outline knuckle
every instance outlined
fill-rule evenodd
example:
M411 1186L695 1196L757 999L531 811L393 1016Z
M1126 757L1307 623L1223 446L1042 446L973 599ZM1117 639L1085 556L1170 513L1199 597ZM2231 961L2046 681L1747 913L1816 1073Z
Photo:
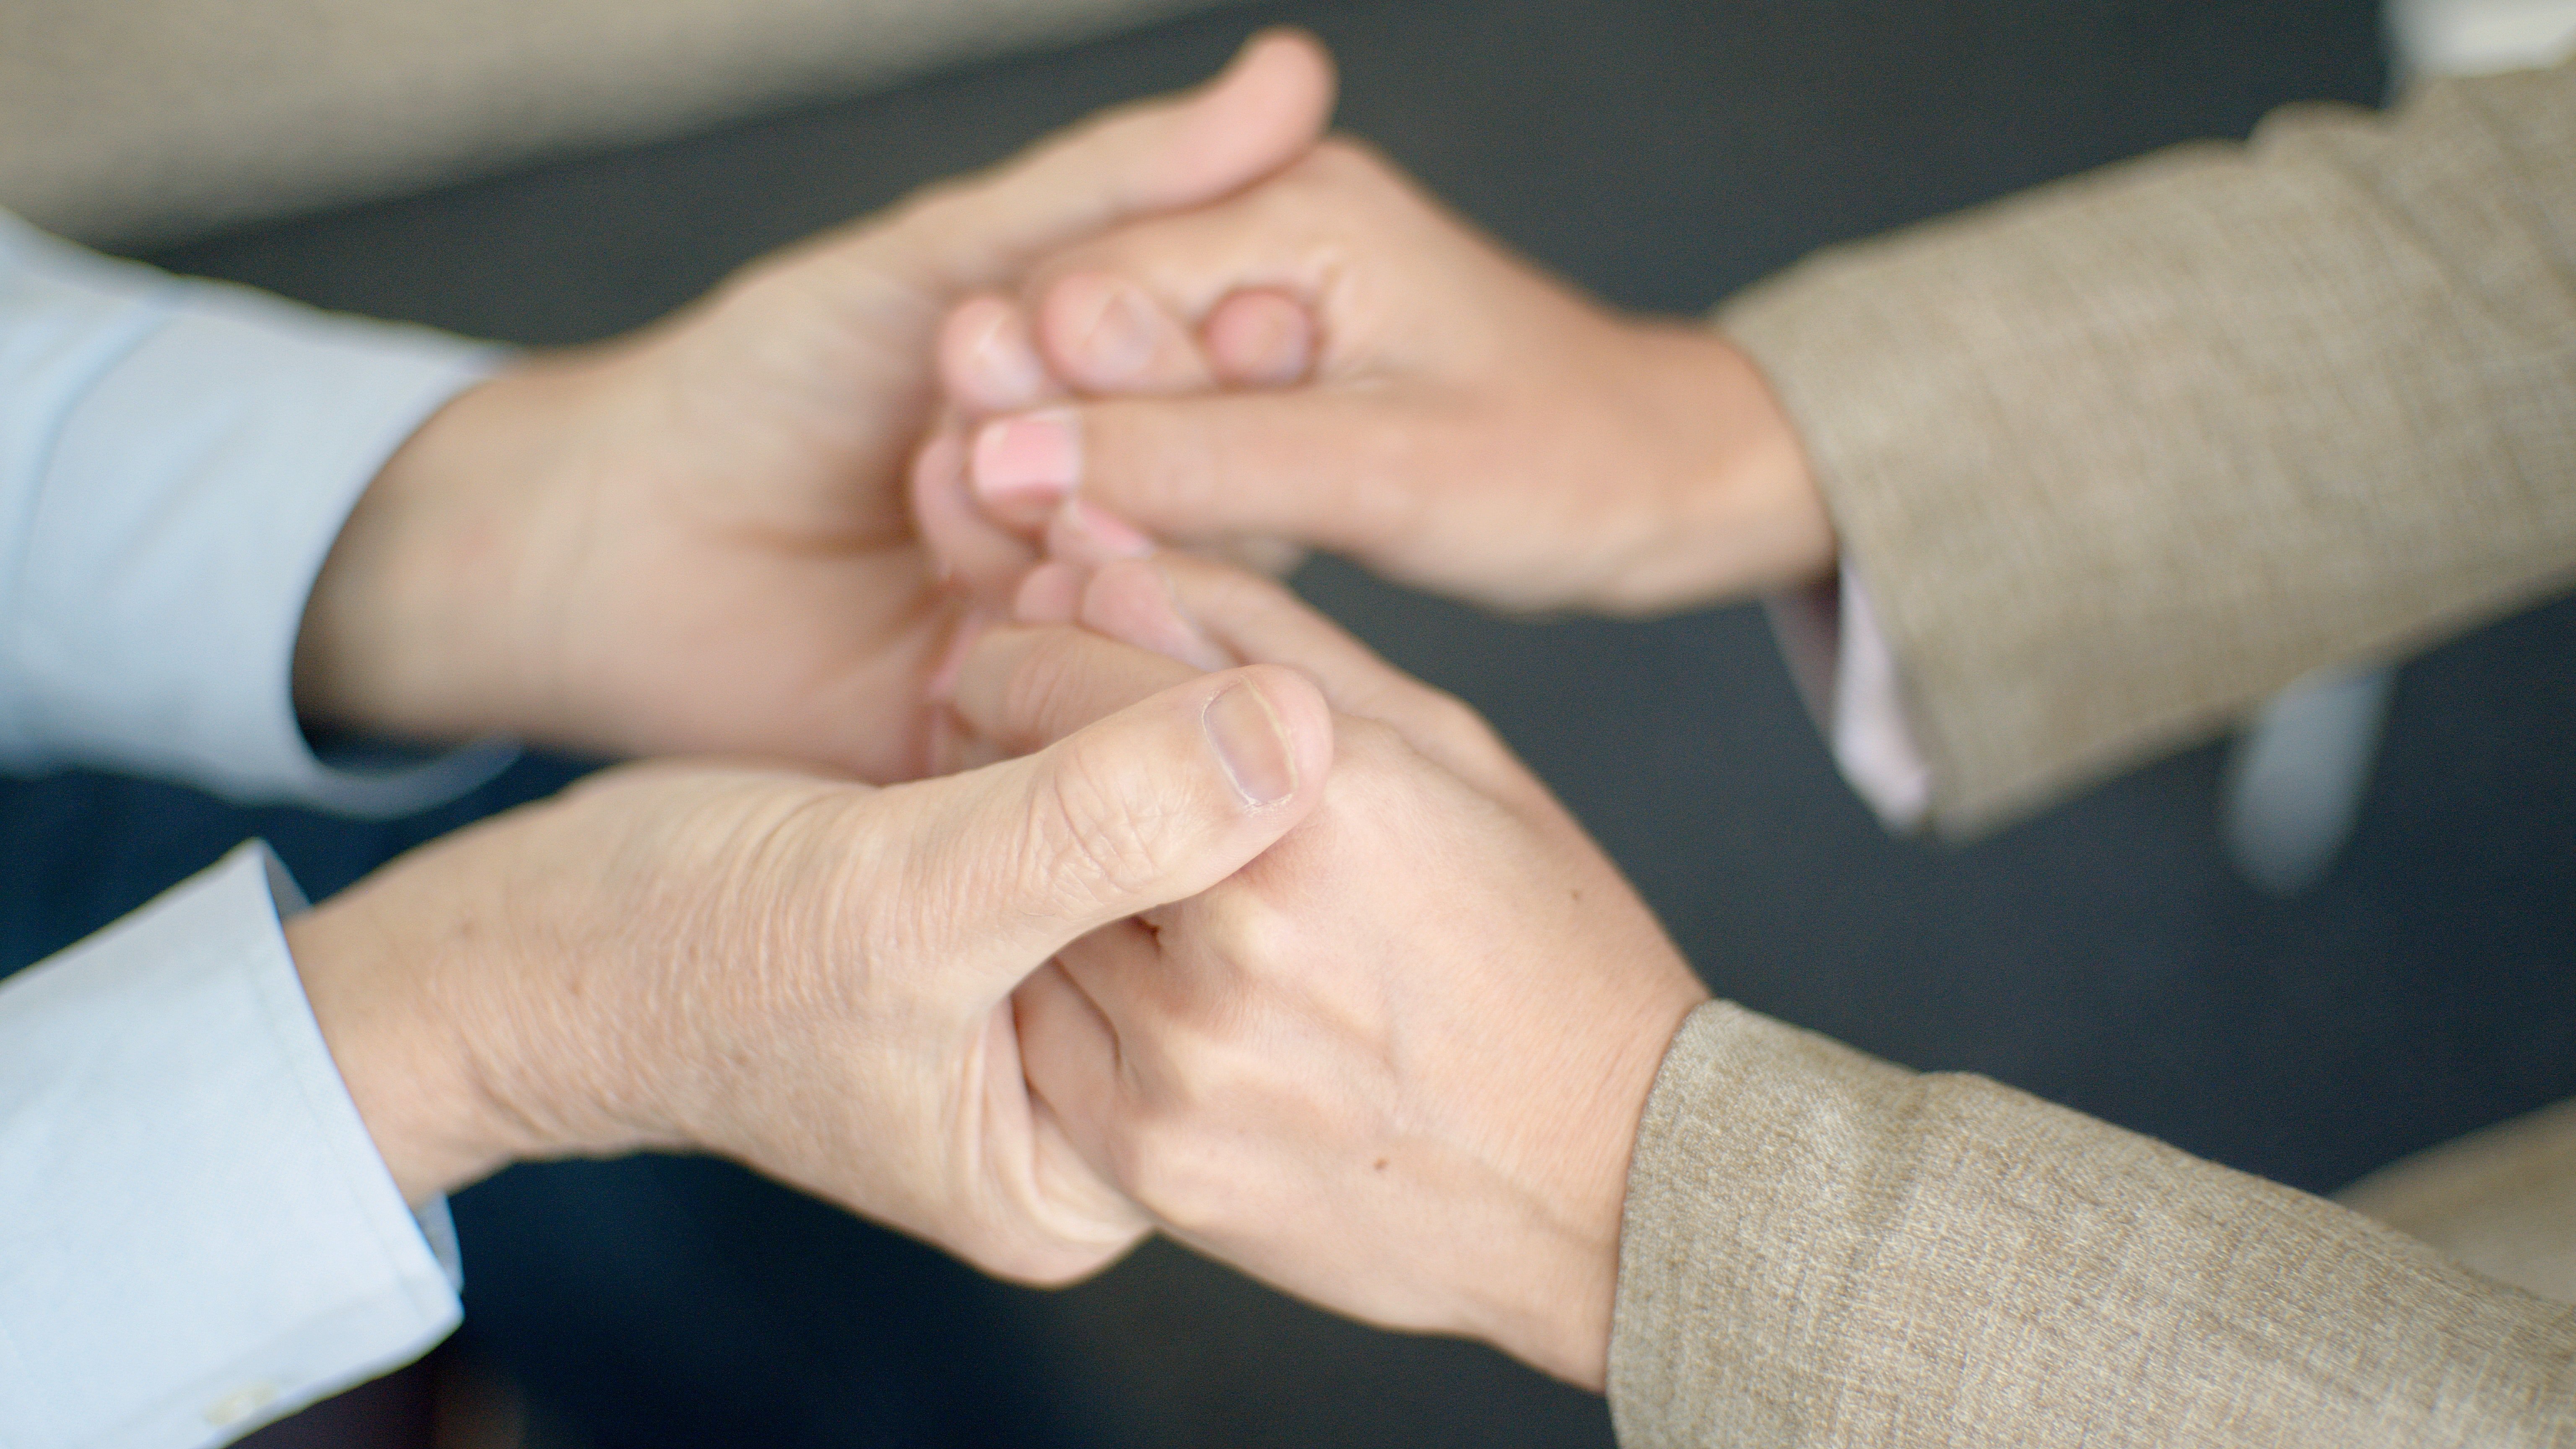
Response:
M1208 963L1225 980L1228 998L1239 1003L1242 993L1273 977L1293 974L1305 941L1301 925L1307 914L1278 905L1238 877L1195 899L1193 927L1201 949L1216 958ZM1220 1017L1203 1025L1212 1032L1223 1033L1238 1017Z
M1482 753L1499 752L1503 747L1499 735L1481 714L1458 697L1444 690L1423 685L1419 705L1426 731L1455 750Z
M936 234L945 234L954 228L962 216L971 211L982 192L993 184L994 178L987 173L946 177L923 184L904 196L891 213L891 225L903 229L921 229Z
M1337 781L1349 776L1354 783L1377 788L1399 772L1416 754L1399 728L1383 720L1361 716L1336 720L1336 766L1332 779Z
M1003 1243L989 1245L975 1257L979 1267L995 1278L1029 1287L1056 1288L1076 1283L1096 1273L1117 1255L1115 1247L1095 1243L1044 1238L1034 1234L1023 1234Z
M1312 148L1301 169L1318 178L1337 184L1382 179L1389 174L1389 164L1381 151L1365 140L1346 133L1336 133L1325 138Z

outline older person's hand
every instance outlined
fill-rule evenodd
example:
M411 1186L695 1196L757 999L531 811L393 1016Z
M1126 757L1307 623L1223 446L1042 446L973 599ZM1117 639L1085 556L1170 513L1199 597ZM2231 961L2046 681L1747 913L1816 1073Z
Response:
M1000 628L977 642L960 675L959 712L1006 748L1038 747L1100 713L1232 658L1293 662L1319 679L1336 712L1336 765L1311 816L1256 860L1205 893L1076 940L1018 993L1018 1025L1031 1088L1087 1160L1178 1238L1303 1297L1385 1326L1476 1335L1560 1376L1597 1389L1603 1383L1629 1150L1657 1067L1683 1016L1707 995L1618 871L1477 717L1453 700L1402 676L1270 582L1176 554L1081 571L1049 563L1027 579L1022 618L1081 622Z
M1024 1082L1010 995L1033 970L1089 931L1215 885L1312 810L1330 766L1330 720L1323 699L1293 670L1258 668L1189 679L1032 756L966 774L885 789L774 770L706 765L630 766L423 848L287 925L289 944L326 1041L395 1180L413 1201L466 1184L512 1160L664 1147L722 1153L1019 1280L1064 1282L1116 1258L1147 1226L1120 1194L1096 1176Z
M918 542L904 502L904 463L933 420L932 340L946 310L973 291L1012 284L1035 259L1124 221L1212 201L1276 169L1309 148L1331 106L1331 65L1312 39L1278 32L1252 41L1232 68L1197 94L1113 111L983 175L932 188L884 213L751 266L701 304L631 337L578 352L533 357L458 397L417 432L374 481L334 548L305 615L295 666L298 707L318 722L433 741L496 733L618 754L726 751L823 762L883 781L923 771L924 688L961 612Z
M1706 326L1616 316L1480 236L1363 146L1335 138L1241 196L1208 208L1137 223L1049 258L1016 292L962 304L943 331L942 377L964 410L994 417L941 460L1004 529L1030 530L1071 496L1162 539L1192 544L1266 538L1339 550L1396 579L1496 606L1656 613L1828 574L1837 543L1791 425L1749 359Z

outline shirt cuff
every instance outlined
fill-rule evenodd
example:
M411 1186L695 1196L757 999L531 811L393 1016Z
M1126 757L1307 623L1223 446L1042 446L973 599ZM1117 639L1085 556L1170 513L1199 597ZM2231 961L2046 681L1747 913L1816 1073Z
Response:
M1848 782L1891 831L1909 832L1919 828L1929 815L1931 769L1906 719L1901 679L1892 647L1879 625L1860 577L1846 562L1835 581L1775 595L1766 601L1776 636L1802 698L1830 742L1836 763Z
M364 815L413 810L474 787L509 762L506 746L484 744L430 760L336 767L316 757L299 727L291 700L293 651L309 592L346 518L383 463L436 409L496 366L495 350L422 330L333 316L240 288L186 280L89 254L0 218L0 303L12 335L0 344L0 380L17 392L0 421L0 474L24 480L0 535L15 530L21 544L0 570L0 762L21 768L77 763L185 780L237 800L288 800Z
M427 1229L444 1229L443 1203L413 1216L376 1150L312 1017L278 920L301 899L265 845L253 842L114 926L0 985L0 1216L11 1246L0 1258L0 1443L173 1449L221 1442L420 1355L460 1321L451 1233L443 1260Z

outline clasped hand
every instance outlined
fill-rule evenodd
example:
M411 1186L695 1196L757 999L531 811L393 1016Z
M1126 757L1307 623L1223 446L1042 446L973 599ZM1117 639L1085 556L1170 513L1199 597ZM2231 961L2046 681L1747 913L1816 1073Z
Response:
M1692 332L1610 318L1480 241L1355 147L1313 143L1330 101L1330 67L1310 41L1268 37L1199 96L1130 110L749 271L700 307L638 337L517 367L450 404L387 465L332 552L298 640L297 701L313 719L424 739L499 732L621 753L715 752L822 764L632 766L414 853L288 927L318 1021L397 1182L417 1200L522 1158L667 1147L724 1153L1011 1276L1053 1283L1094 1271L1155 1226L1315 1302L1391 1326L1477 1335L1577 1383L1602 1383L1629 1143L1665 1045L1704 991L1613 866L1473 712L1395 671L1266 579L1156 547L1148 530L1256 555L1337 546L1398 575L1506 605L1646 610L1815 572L1832 542L1749 365ZM988 765L906 785L931 765Z
M697 307L634 337L516 364L449 403L380 471L337 541L308 602L296 653L296 702L311 721L432 742L496 733L620 754L724 754L745 763L630 766L407 855L286 927L322 1034L398 1186L414 1201L467 1184L510 1160L664 1147L724 1153L1014 1277L1061 1282L1117 1255L1145 1226L1026 1094L1007 998L1028 973L1087 930L1213 885L1311 809L1330 749L1328 717L1308 682L1275 668L1191 682L1030 757L952 778L878 787L923 773L929 684L964 615L906 515L904 461L933 416L933 341L945 309L1071 241L1129 219L1226 195L1310 147L1330 104L1330 66L1309 40L1263 37L1199 94L1115 111L1006 163L752 267Z

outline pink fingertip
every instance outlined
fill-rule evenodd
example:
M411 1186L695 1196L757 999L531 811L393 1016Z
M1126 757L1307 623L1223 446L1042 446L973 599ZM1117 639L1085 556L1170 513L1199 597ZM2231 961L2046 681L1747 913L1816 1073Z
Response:
M1081 456L1078 422L1072 412L1056 410L993 421L977 431L967 474L975 496L1006 522L1033 527L1079 483Z
M1226 385L1245 387L1284 387L1302 381L1315 365L1319 329L1309 309L1296 299L1276 290L1256 289L1232 293L1212 309L1201 329L1201 344L1213 372Z
M997 603L1006 600L1019 577L1035 560L1034 546L993 521L969 493L962 467L966 445L954 431L944 429L924 445L916 459L911 495L914 524L938 580L954 591Z

